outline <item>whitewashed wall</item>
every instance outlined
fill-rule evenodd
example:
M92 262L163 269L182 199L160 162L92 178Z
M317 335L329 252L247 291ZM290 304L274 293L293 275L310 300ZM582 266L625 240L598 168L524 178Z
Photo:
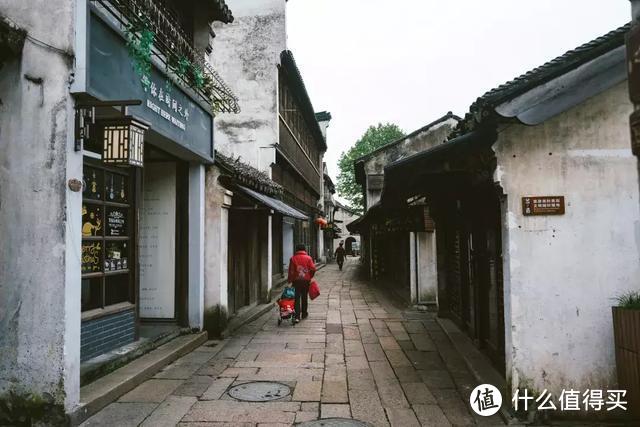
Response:
M70 412L79 402L80 348L81 192L72 192L66 183L72 178L82 180L82 156L74 151L73 118L74 104L69 92L69 84L73 77L73 55L75 43L74 2L57 0L43 1L0 2L0 15L8 17L19 26L29 30L29 35L67 52L68 55L26 40L21 57L6 62L0 72L0 273L0 400L10 389L19 394L31 393L40 399L47 393L63 411Z
M501 129L494 148L498 162L495 179L499 182L507 196L503 236L507 378L516 387L527 387L540 391L546 389L558 395L563 388L585 389L614 387L616 381L611 308L614 297L627 290L640 289L640 268L638 247L639 203L637 160L630 152L628 117L632 110L625 82L538 126L510 125ZM522 217L521 197L532 195L564 195L566 199L566 214L561 216Z
M214 134L216 149L229 156L241 157L243 161L271 175L271 164L275 163L275 146L279 140L278 89L278 66L280 62L280 53L286 49L286 33L285 22L286 0L228 0L227 4L232 11L235 19L231 24L214 23L215 36L212 45L213 49L212 62L214 67L227 82L239 99L241 114L220 114L216 117Z

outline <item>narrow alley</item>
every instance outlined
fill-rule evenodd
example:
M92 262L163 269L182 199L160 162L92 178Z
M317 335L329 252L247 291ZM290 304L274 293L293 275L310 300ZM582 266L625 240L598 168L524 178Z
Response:
M275 309L239 330L221 345L211 347L206 344L180 359L85 422L84 426L205 426L221 425L246 426L289 425L330 418L352 419L378 426L392 426L501 425L499 416L473 418L467 408L468 395L475 385L474 379L431 313L401 310L390 305L380 292L359 278L359 261L349 257L342 272L333 263L320 270L317 276L322 295L310 304L309 318L294 326L287 322L278 327ZM272 381L289 386L278 392L262 394L258 397L274 401L250 402L232 398L229 393L234 386L254 381L265 382Z

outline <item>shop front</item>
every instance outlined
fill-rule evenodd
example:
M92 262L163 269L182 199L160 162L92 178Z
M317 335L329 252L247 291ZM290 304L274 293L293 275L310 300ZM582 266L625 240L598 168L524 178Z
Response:
M139 73L127 47L121 16L103 7L92 5L87 23L86 91L76 94L77 104L90 106L92 111L90 133L83 145L82 264L82 296L81 361L87 360L143 338L152 339L182 327L202 328L203 256L204 165L213 163L212 108L194 92L168 75L166 69L152 61L149 74ZM138 136L130 136L116 123L126 117L144 124ZM126 113L112 107L118 100L134 100L140 105L128 105ZM117 157L138 149L136 161ZM114 134L109 138L105 129L113 123Z

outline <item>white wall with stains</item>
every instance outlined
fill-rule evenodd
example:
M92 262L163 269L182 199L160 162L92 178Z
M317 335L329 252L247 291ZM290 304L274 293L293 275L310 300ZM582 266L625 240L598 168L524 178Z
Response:
M74 2L57 0L35 0L30 2L0 1L0 14L9 18L20 27L29 29L28 35L33 38L25 42L21 57L7 61L0 70L0 286L0 398L11 389L19 394L30 393L40 397L49 395L63 410L70 411L79 402L80 322L81 192L72 192L66 184L72 178L82 180L82 156L74 151L73 119L74 105L68 88L73 78L74 26ZM40 40L55 48L48 47L32 39Z
M212 44L213 48L212 63L214 67L227 82L239 99L241 110L240 114L220 114L216 116L214 136L216 149L229 156L241 157L243 161L271 175L271 164L275 163L275 145L279 140L278 79L278 66L280 62L280 53L286 49L286 31L285 24L286 0L228 0L227 4L233 12L235 20L230 24L214 23L213 27L216 34Z
M546 389L558 396L562 389L614 388L616 383L611 307L616 296L626 291L640 289L639 232L640 219L637 160L630 151L628 117L632 110L625 81L538 126L506 125L501 128L494 149L499 164L494 177L506 195L503 216L504 283L507 377L514 389L527 387L539 392ZM521 197L537 195L565 195L566 213L560 216L522 216Z

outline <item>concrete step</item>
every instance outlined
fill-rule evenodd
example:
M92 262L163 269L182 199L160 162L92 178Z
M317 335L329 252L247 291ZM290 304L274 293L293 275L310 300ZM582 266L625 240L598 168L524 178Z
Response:
M167 365L198 347L207 341L207 332L180 336L122 367L81 388L80 393L80 405L71 416L72 425L77 425L154 375ZM217 345L222 346L222 342Z

